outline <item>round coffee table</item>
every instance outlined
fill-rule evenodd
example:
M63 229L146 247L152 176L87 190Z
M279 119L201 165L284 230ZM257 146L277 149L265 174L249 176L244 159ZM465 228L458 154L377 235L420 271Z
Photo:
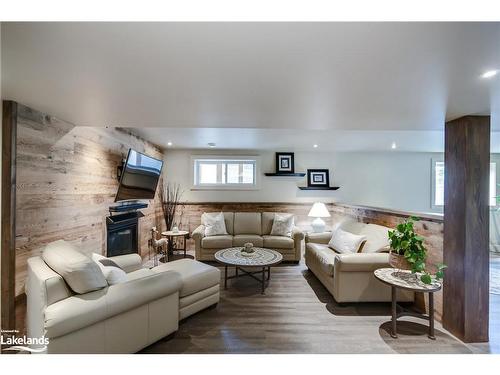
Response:
M391 337L397 338L397 319L402 316L411 316L427 320L429 321L429 330L428 337L431 339L435 339L434 328L434 292L439 291L442 287L442 283L434 280L432 284L425 284L419 280L419 274L412 274L411 271L392 268L382 268L374 271L374 275L377 279L391 287L392 307L392 330ZM421 314L406 310L397 304L397 288L399 288L415 292L428 293L429 295L429 315ZM397 312L399 306L401 312Z
M241 251L244 247L234 247L221 250L215 253L215 258L219 263L224 264L225 268L224 281L224 286L227 290L227 280L239 277L240 276L250 276L261 283L261 293L265 294L266 281L270 281L270 271L271 267L280 263L283 259L283 255L274 250L264 248L254 247L255 252L250 255L244 255ZM235 274L232 276L228 276L228 266L235 266ZM243 268L261 268L261 270L255 271L248 271ZM261 279L254 275L261 274ZM243 275L239 275L238 271L242 271ZM267 271L267 279L266 276L266 269Z

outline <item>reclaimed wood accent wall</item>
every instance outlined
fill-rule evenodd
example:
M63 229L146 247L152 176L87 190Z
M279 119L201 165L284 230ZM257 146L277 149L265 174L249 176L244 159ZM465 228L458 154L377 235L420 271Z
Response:
M47 243L60 239L64 239L73 243L84 252L88 254L95 252L106 254L106 218L109 214L108 208L113 202L118 186L117 167L131 148L157 158L163 158L163 152L155 145L117 128L80 127L19 104L17 122L17 188L16 211L16 295L23 293L26 274L26 262L29 257L39 255ZM150 227L161 224L161 205L157 196L143 212L146 217L139 219L139 237L141 256L147 256L147 241Z
M408 217L414 215L420 217L415 226L417 232L425 238L425 244L428 249L428 268L433 271L433 265L443 262L443 220L440 215L424 214L387 210L377 208L357 206L337 203L327 203L327 207L332 217L324 219L328 229L347 216L352 217L361 222L378 224L393 228ZM312 204L308 203L224 203L220 202L206 203L196 203L184 202L181 206L177 221L179 227L191 232L200 225L201 215L205 212L235 211L242 212L283 212L295 214L295 224L304 231L311 231L310 223L312 219L307 216ZM442 314L442 292L435 293L435 318L440 321ZM422 296L417 296L417 305L422 311L427 305L427 300ZM188 240L188 250L194 250L194 241Z

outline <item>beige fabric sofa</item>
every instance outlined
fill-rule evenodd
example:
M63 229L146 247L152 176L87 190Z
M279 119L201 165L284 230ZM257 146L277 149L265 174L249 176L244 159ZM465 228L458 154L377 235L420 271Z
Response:
M340 254L327 245L332 236L332 232L316 233L311 233L306 236L305 261L307 266L328 290L337 302L341 303L354 302L391 302L391 288L377 280L373 275L373 271L379 268L390 267L389 262L387 232L389 228L377 225L360 223L352 220L346 220L338 225L334 230L339 227L348 232L365 235L367 240L359 253ZM414 300L414 293L398 290L398 301L409 302Z
M41 257L28 258L28 277L26 285L27 303L27 332L29 337L45 337L49 339L46 353L134 353L177 330L179 319L183 319L219 301L220 272L217 268L189 259L180 260L159 266L152 269L142 268L142 258L136 254L110 258L127 272L127 281L83 294L74 294L61 276L50 268Z
M193 231L192 236L195 242L195 256L197 260L207 261L211 261L215 260L214 253L221 249L239 246L243 246L246 242L251 242L257 247L261 247L273 249L281 253L285 261L300 261L301 257L301 247L304 236L303 232L296 228L293 229L291 237L270 235L273 223L275 213L269 212L224 212L225 224L228 235L208 236L204 236L205 228L202 224Z

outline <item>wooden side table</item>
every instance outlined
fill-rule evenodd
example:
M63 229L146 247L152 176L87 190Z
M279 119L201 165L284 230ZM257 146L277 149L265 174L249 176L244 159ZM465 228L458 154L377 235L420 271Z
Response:
M176 232L172 231L166 231L161 233L162 235L168 239L168 247L167 245L169 256L173 255L174 250L175 251L183 251L184 253L184 259L186 256L186 244L189 233L188 231L184 231L180 230ZM183 239L183 247L181 248L176 248L174 245L174 238L178 238L176 237L182 237Z
M391 268L382 268L374 271L374 275L377 279L391 287L391 297L392 303L391 310L392 314L391 324L392 322L391 337L397 338L397 318L404 316L411 316L423 319L429 321L429 327L428 338L435 340L434 323L434 292L439 291L442 287L441 282L435 281L431 284L425 284L419 280L419 274L412 274L411 271ZM406 310L397 303L397 289L399 288L415 292L429 293L429 314L421 314ZM401 312L398 313L398 306Z

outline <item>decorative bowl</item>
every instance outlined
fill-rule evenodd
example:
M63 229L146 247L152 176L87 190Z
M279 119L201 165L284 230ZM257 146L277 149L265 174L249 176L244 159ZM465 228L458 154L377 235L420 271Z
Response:
M252 253L256 250L253 247L253 243L245 243L243 249L242 247L242 252L248 253Z

